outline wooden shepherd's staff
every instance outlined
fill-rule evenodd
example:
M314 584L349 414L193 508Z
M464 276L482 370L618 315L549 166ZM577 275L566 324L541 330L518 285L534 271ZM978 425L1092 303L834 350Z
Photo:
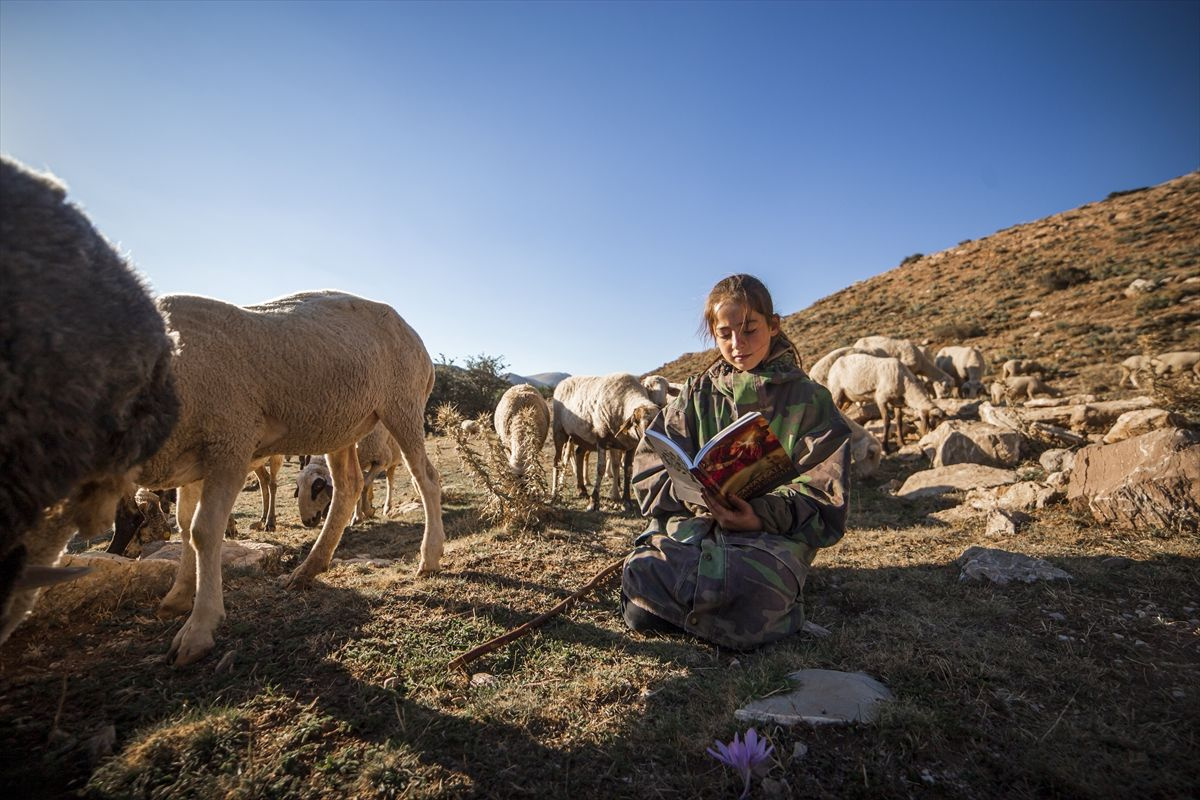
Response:
M451 669L458 668L467 673L467 665L478 658L499 648L523 636L541 626L554 617L567 610L575 601L595 588L604 584L614 574L620 570L625 560L625 555L622 558L608 565L580 589L543 614L452 659L447 666Z

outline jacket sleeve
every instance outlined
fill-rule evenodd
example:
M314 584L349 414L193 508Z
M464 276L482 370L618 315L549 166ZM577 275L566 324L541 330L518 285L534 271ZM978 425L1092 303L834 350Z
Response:
M691 515L695 513L675 496L671 479L656 451L643 439L634 453L632 485L642 514L662 522L668 517L676 515ZM690 402L692 382L688 380L680 394L659 413L649 427L665 434L680 444L689 452L695 452L698 448L692 428L688 421L687 412Z
M850 430L844 419L833 405L828 389L806 378L801 384L802 397L787 406L787 414L800 416L787 422L795 426L798 434L791 454L801 474L797 480L749 502L763 523L763 530L802 541L812 547L825 547L834 544L843 536L847 517L850 473Z

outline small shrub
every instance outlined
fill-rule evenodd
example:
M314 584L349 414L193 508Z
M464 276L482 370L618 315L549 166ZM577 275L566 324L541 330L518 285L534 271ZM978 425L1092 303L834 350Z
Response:
M918 252L910 255L906 257L901 261L900 266L905 266L911 263L918 261L924 257L923 253Z
M971 322L956 322L941 323L932 329L933 338L941 340L960 340L983 336L986 332L984 328L977 323Z
M1142 187L1128 190L1119 190L1111 192L1107 195L1106 200L1110 200L1119 197L1147 191L1150 187Z
M506 365L502 358L482 354L467 358L463 367L454 365L453 361L440 353L435 368L435 385L426 407L426 428L433 429L436 410L443 404L453 405L464 417L473 418L481 414L489 414L493 412L501 396L511 385L501 374Z
M1156 293L1144 296L1137 302L1136 309L1137 313L1142 315L1171 306L1176 301L1176 297L1165 293Z
M1090 281L1092 277L1090 273L1077 267L1060 267L1041 275L1038 280L1041 285L1052 291L1062 290L1072 286Z

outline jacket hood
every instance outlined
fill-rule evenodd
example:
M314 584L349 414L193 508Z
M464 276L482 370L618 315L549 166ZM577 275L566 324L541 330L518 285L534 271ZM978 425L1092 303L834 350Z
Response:
M741 372L721 358L706 371L708 375L719 392L737 400L746 396L756 394L759 387L776 384L782 384L808 377L798 363L793 345L787 337L781 334L774 337L766 359L752 370Z

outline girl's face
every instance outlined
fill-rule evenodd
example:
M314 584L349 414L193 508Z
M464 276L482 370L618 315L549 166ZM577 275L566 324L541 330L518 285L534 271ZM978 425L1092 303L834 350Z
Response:
M738 302L723 302L714 309L713 335L722 356L727 362L740 371L749 371L758 366L768 355L771 338L779 332L779 323L777 319L768 321L762 313L751 310Z

